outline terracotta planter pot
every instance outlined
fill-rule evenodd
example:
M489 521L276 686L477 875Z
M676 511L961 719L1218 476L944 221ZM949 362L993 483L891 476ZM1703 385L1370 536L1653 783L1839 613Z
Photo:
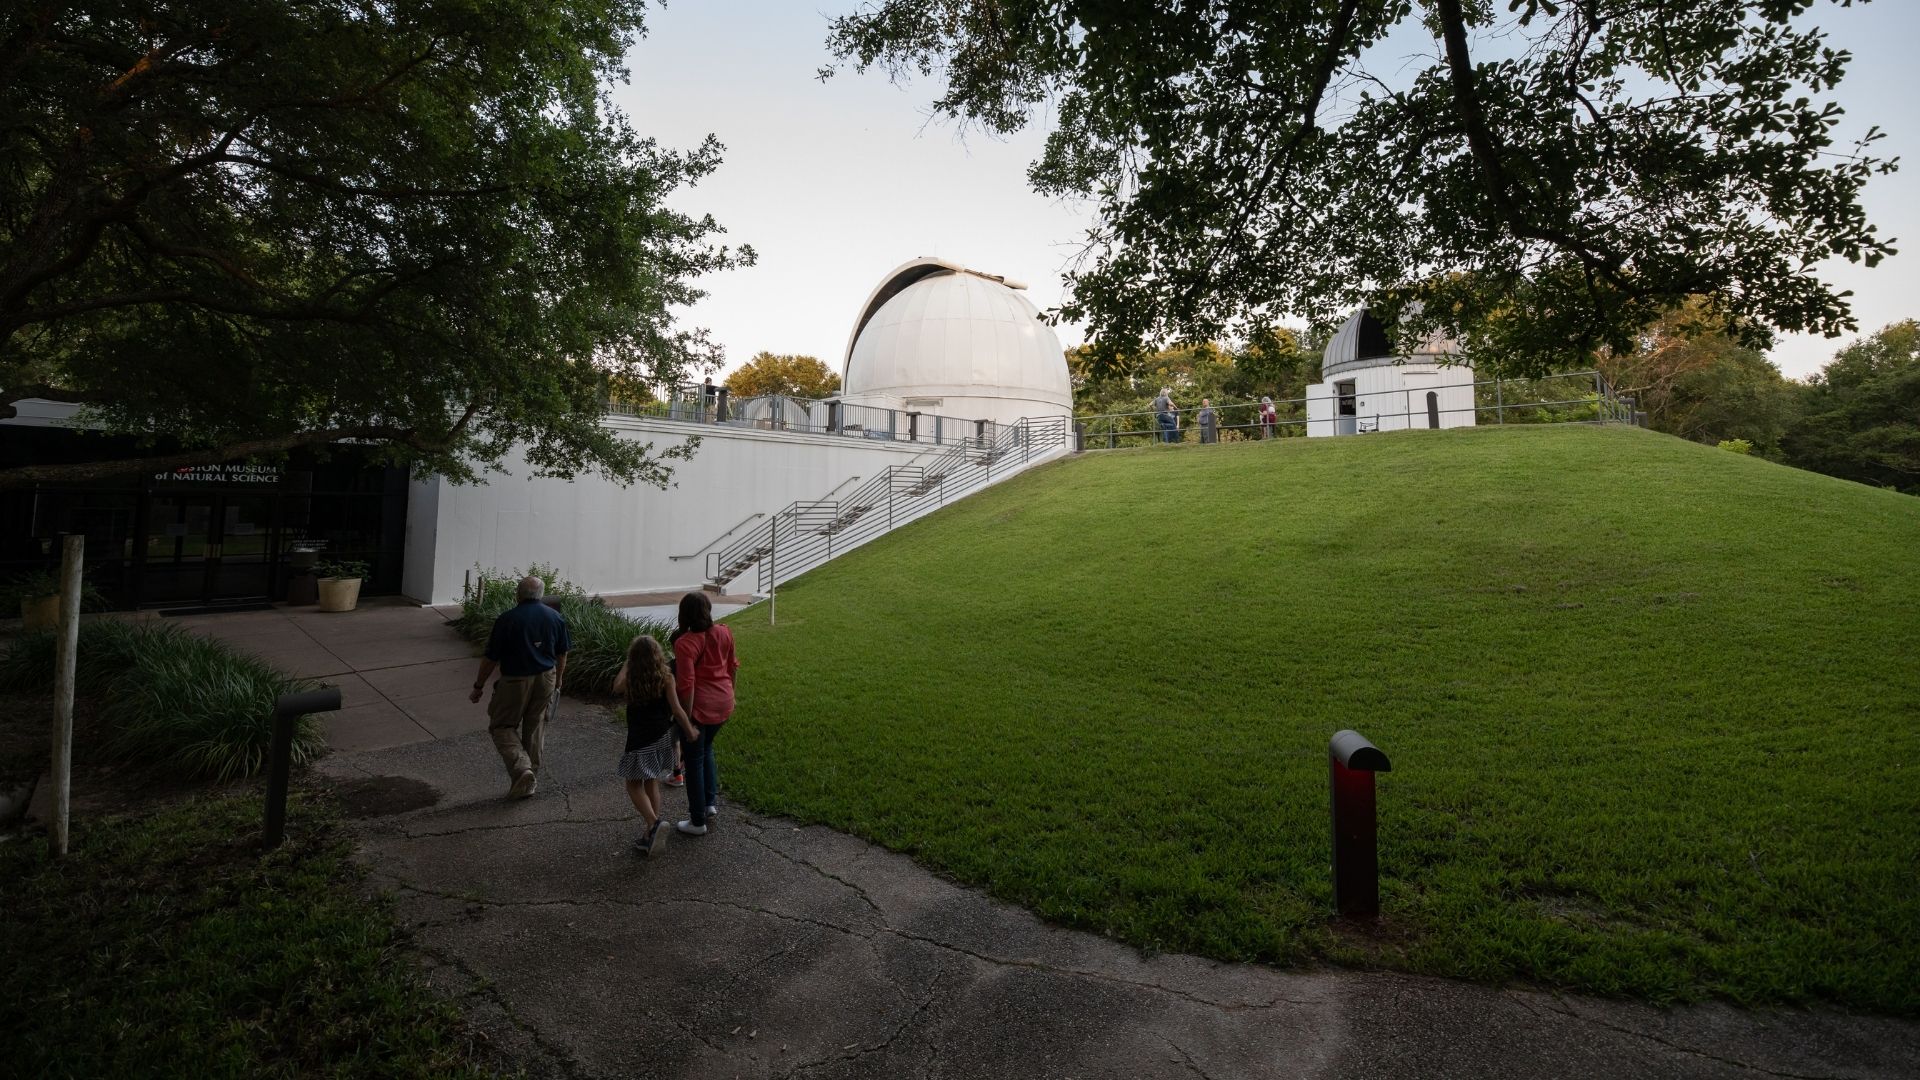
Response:
M59 596L55 594L36 598L22 598L21 603L21 614L24 630L32 630L52 628L57 625L59 618Z
M358 578L323 578L318 580L318 609L323 612L340 612L351 611L356 607L362 579Z

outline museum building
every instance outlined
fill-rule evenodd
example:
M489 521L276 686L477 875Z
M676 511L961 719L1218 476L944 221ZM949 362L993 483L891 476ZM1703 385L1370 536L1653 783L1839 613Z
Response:
M831 503L876 475L950 458L956 447L991 444L994 432L1030 421L1069 419L1073 395L1060 343L1017 282L938 259L915 259L891 271L861 306L843 357L843 392L825 401L750 399L716 411L699 392L678 392L659 415L609 412L603 422L621 437L666 448L696 434L702 443L691 459L676 464L671 487L621 486L588 474L571 480L537 477L517 454L479 484L454 484L439 476L412 477L360 447L339 445L261 462L211 462L170 472L0 492L0 580L53 566L64 534L86 535L87 579L117 607L187 611L285 600L293 552L305 548L370 564L365 594L401 594L424 603L455 602L475 570L550 565L592 592L612 593L695 587L703 580L703 557L749 524L799 504ZM0 464L13 466L164 453L123 438L76 430L72 404L28 398L0 426ZM1067 451L1064 439L1001 469L994 481Z

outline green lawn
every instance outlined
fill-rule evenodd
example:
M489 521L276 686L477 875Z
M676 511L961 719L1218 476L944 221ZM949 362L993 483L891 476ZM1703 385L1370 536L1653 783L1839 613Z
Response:
M751 806L852 830L1053 919L1152 948L1286 963L1328 959L1485 979L1517 978L1660 1001L1719 994L1741 1001L1825 1001L1906 1014L1920 1005L1920 501L1629 428L1527 427L1112 452L1044 467L910 526L782 588L774 629L763 605L733 618L742 659L738 715L720 749L724 785ZM1394 760L1380 780L1384 918L1377 933L1355 934L1329 920L1326 742L1339 728L1358 727Z
M41 838L15 838L0 848L0 965L9 985L0 999L0 1038L7 1075L25 1077L255 1077L287 1076L464 1078L492 1075L492 1064L456 1011L417 982L387 910L365 899L334 809L325 797L295 797L288 843L265 857L257 849L262 807L259 791L242 789L135 815L78 821L69 857L52 862Z

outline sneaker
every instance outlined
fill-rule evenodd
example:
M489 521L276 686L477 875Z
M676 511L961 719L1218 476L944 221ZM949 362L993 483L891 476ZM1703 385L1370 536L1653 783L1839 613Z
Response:
M632 842L631 849L634 854L640 857L646 857L650 855L652 847L653 834L649 832L637 838Z
M535 774L532 770L524 770L515 776L510 789L510 798L528 798L537 791L537 780Z
M709 819L717 817L717 806L713 805L708 805L706 812Z
M675 827L679 832L690 835L705 835L708 831L708 826L704 824L694 824L690 819L677 822Z
M676 770L665 782L667 786L675 788L680 788L685 786L684 772L680 770Z

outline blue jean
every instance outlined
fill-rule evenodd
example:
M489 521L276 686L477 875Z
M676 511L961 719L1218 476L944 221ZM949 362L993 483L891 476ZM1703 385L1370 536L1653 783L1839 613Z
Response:
M1162 412L1156 414L1156 419L1159 426L1159 441L1169 443L1177 441L1177 420L1173 413Z
M711 725L699 724L700 739L694 742L683 742L683 761L689 806L689 819L695 825L706 824L708 806L717 805L717 769L712 745L723 725Z

